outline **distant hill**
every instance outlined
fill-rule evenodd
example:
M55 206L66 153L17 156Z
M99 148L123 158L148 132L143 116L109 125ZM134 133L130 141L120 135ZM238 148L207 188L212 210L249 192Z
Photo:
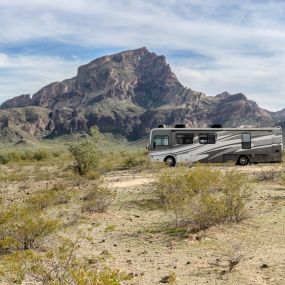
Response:
M160 56L144 48L140 48L102 57L78 68L77 74L74 78L52 83L42 88L32 96L25 94L8 100L1 105L0 116L0 132L2 140L12 141L32 136L46 136L50 137L77 132L87 132L89 128L95 125L99 127L101 131L121 135L131 140L140 139L159 123L170 125L178 123L184 123L192 127L204 127L216 123L233 127L244 125L261 126L272 126L281 121L285 120L285 109L278 112L269 112L259 107L256 102L250 100L242 93L236 94L222 93L212 97L183 86L172 71L164 56Z

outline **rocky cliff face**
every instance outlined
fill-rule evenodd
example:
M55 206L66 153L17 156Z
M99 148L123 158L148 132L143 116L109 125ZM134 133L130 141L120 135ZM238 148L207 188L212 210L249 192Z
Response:
M178 80L163 56L159 56L149 51L145 48L141 48L102 57L78 68L77 76L60 82L51 83L41 89L31 97L27 95L22 95L6 101L1 105L0 118L0 130L11 130L16 128L27 129L27 133L37 134L59 135L81 131L87 131L91 127L97 124L102 132L110 132L125 136L130 139L137 139L142 137L160 122L169 125L177 123L185 123L189 126L202 127L215 123L220 123L226 126L252 125L257 126L272 126L283 116L284 110L276 113L269 112L258 107L256 103L247 99L245 95L241 94L232 95L226 92L220 94L214 97L207 96L201 92L197 92L183 86ZM23 115L19 115L19 111L24 112L32 106L36 119L32 123Z

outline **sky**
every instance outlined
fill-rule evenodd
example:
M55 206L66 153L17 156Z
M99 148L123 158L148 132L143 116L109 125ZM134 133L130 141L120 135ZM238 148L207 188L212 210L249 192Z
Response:
M213 96L224 91L232 93L244 93L248 98L257 102L262 107L273 111L285 108L285 0L133 0L0 0L0 103L9 98L22 94L32 94L50 82L58 81L75 76L79 66L104 55L145 46L151 51L165 55L168 62L182 84L192 89Z

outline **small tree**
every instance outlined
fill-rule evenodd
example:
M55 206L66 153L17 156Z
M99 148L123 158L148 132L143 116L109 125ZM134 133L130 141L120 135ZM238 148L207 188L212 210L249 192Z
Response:
M96 168L99 162L100 144L101 140L102 142L102 137L97 127L96 128L92 128L90 131L91 135L90 137L82 140L73 142L70 146L69 149L74 158L76 163L75 167L78 172L80 175L84 175L93 168Z

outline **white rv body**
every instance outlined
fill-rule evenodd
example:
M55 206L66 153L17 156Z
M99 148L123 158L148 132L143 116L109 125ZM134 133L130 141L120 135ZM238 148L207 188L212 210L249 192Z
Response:
M280 127L266 128L170 128L162 127L151 130L148 149L149 149L149 156L152 161L166 161L171 164L182 163L189 163L198 161L203 162L219 162L234 161L240 164L256 163L261 162L281 162L283 146L282 135L282 130Z

